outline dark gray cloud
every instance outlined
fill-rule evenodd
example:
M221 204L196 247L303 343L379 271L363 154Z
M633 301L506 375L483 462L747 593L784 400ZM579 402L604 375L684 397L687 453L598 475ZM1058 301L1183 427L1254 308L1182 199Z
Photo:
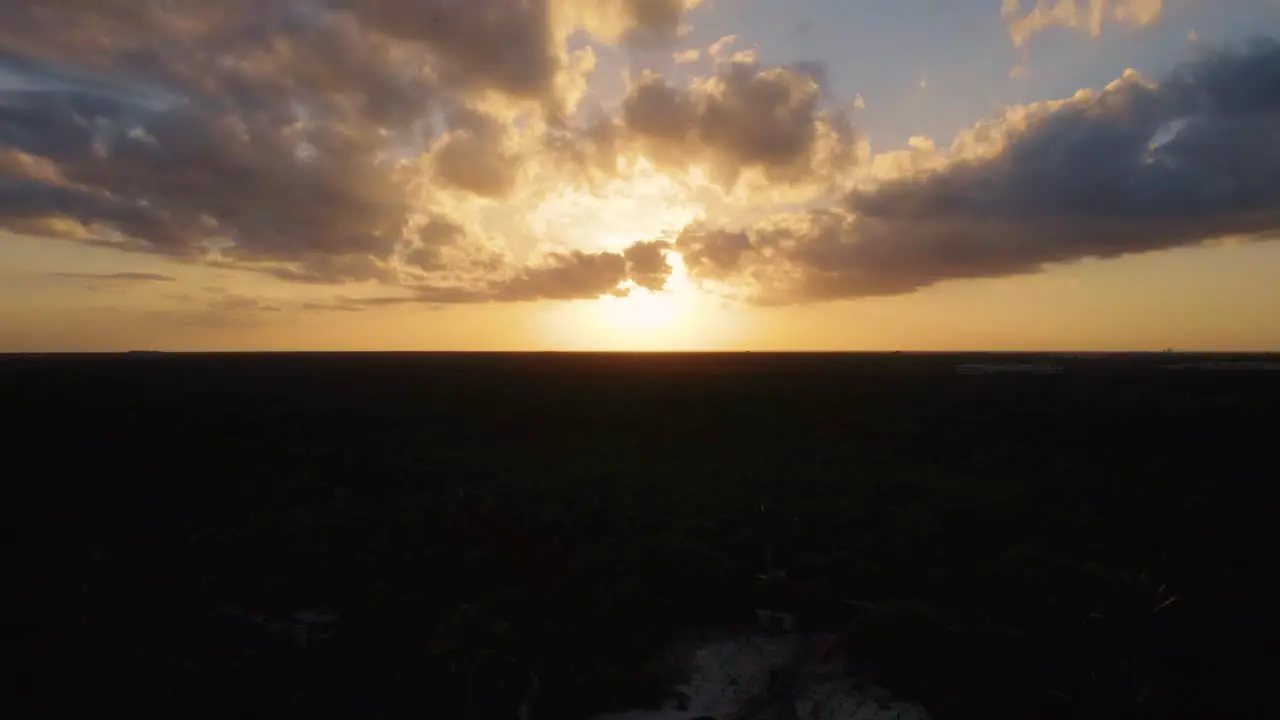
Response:
M407 182L381 167L367 137L349 135L332 126L311 129L244 122L244 117L181 107L154 112L119 100L72 91L0 92L0 143L57 170L55 178L24 175L12 169L0 186L0 219L65 218L106 243L115 240L129 248L184 257L198 257L218 250L235 260L296 260L303 256L353 255L386 258L400 239L410 211ZM323 158L311 159L299 150L323 146Z
M495 89L529 99L553 100L556 74L565 68L565 58L561 40L572 30L583 25L589 30L605 30L631 42L655 43L672 41L684 12L694 4L685 0L489 0L462 2L455 0L330 0L329 5L359 18L362 25L393 38L425 45L439 63L438 71L451 83Z
M518 268L504 276L491 278L480 285L461 287L444 287L437 285L410 287L417 291L413 297L391 297L355 301L366 304L397 304L413 302L448 303L528 301L540 299L572 300L597 298L606 295L624 296L628 291L619 287L629 282L641 287L656 291L662 290L672 270L665 254L672 247L664 241L636 242L619 252L604 251L588 252L575 250L548 254L538 262Z
M449 263L445 252L447 248L460 246L467 240L467 232L461 226L445 218L434 217L427 220L418 232L419 244L406 254L405 262L410 266L428 273L447 270Z
M174 277L162 274L139 272L95 273L71 272L59 272L52 275L62 278L88 280L112 280L138 282L171 282L176 280Z
M486 295L489 299L500 300L568 299L593 298L614 292L619 285L628 279L627 262L623 254L609 252L589 253L580 251L552 254L544 263L523 269L519 274L490 288Z
M385 159L388 127L400 129L435 106L434 81L412 72L406 55L386 41L366 34L347 18L308 12L304 3L193 2L121 2L48 4L8 1L0 45L10 56L24 56L29 70L43 62L57 81L52 89L0 92L0 223L16 231L60 236L196 260L215 254L230 265L269 261L290 265L280 272L335 281L376 277L324 277L325 267L352 267L389 258L411 220L413 197L405 169ZM117 81L105 91L98 81L105 76Z
M650 74L641 78L626 97L622 106L624 123L631 130L644 137L659 141L682 145L691 141L698 111L693 99L688 92L669 85L661 75Z
M358 18L361 25L393 39L425 45L436 62L434 68L448 84L464 87L494 89L519 97L542 101L555 115L566 109L556 93L557 74L565 70L568 63L562 41L575 29L583 29L605 38L643 45L665 44L675 40L683 14L698 3L692 0L329 0L328 5Z
M672 248L669 243L663 241L636 242L623 251L623 256L626 262L629 279L638 286L655 292L663 289L673 270L666 253Z
M550 99L553 95L555 75L562 63L560 51L555 45L550 4L547 0L495 0L484 2L459 2L455 0L336 0L332 5L358 18L362 24L389 37L425 45L436 61L438 70L449 83L468 87L491 88L529 99Z
M160 95L276 123L295 119L295 104L304 103L326 118L338 117L383 126L407 124L429 109L438 84L424 69L423 54L366 30L355 17L322 11L316 1L172 0L166 2L119 0L58 2L52 5L34 0L0 0L6 23L0 31L0 52L27 62L44 61L65 85L91 85Z
M687 269L696 277L711 277L719 279L727 277L741 269L745 256L753 250L752 240L744 230L735 232L696 225L685 228L679 235L675 247L680 253Z
M952 220L986 218L1098 221L1182 220L1195 225L1205 221L1228 232L1262 231L1268 224L1253 230L1243 217L1257 213L1273 215L1280 197L1280 164L1280 42L1266 40L1236 54L1218 54L1184 67L1158 86L1129 76L1093 97L1065 105L1012 136L1003 151L994 157L954 163L942 172L893 182L850 197L850 208L864 216L888 220Z
M623 122L627 130L648 143L648 149L668 164L684 165L700 161L708 162L720 181L728 186L736 182L743 168L758 168L772 181L790 183L812 181L828 173L849 168L854 160L854 137L846 118L825 111L820 104L824 72L819 64L805 63L789 67L764 67L749 59L721 63L716 75L688 89L672 86L660 75L649 73L639 79L623 102Z
M777 219L739 233L691 226L675 242L693 276L742 283L754 289L757 302L778 303L903 293L948 279L1002 276L1037 271L1045 265L1090 257L1105 258L1196 244L1226 236L1273 238L1280 229L1280 42L1266 39L1243 48L1206 55L1154 85L1130 74L1099 92L1086 94L1036 113L1023 125L1006 118L1004 128L980 128L986 138L1004 135L996 149L972 152L962 143L938 170L915 172L848 195L845 208Z
M542 299L569 300L597 298L606 295L625 296L628 290L619 287L629 282L656 291L663 289L672 269L664 253L672 247L664 241L637 242L619 252L604 251L588 252L575 250L551 253L533 263L516 268L508 267L481 282L451 285L436 283L404 285L413 294L354 298L342 297L332 302L311 303L307 309L353 311L370 308L408 304L454 304L532 301Z

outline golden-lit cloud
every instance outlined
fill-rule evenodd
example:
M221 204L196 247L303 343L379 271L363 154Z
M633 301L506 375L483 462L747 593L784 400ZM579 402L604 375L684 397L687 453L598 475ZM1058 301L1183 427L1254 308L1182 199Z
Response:
M695 48L674 53L672 57L673 61L677 64L689 64L697 62L701 57L701 51Z
M1057 27L1075 30L1098 38L1107 22L1134 28L1145 28L1160 20L1164 7L1164 0L1028 0L1003 0L1001 12L1011 39L1019 47L1026 45L1035 34Z
M562 124L583 95L595 60L591 47L569 52L565 41L574 31L589 31L598 41L652 45L674 41L694 0L498 0L486 3L396 0L256 3L239 0L47 4L4 0L0 47L32 80L29 88L5 91L0 99L0 171L7 182L0 203L0 225L16 232L49 236L315 284L361 282L413 288L424 297L494 299L574 295L583 287L561 261L522 267L510 238L494 237L476 219L488 202L513 200L549 164L537 134ZM592 272L617 261L601 253L570 264Z
M736 35L727 35L720 38L711 44L708 49L708 56L716 60L723 60L728 59L728 50L738 39Z

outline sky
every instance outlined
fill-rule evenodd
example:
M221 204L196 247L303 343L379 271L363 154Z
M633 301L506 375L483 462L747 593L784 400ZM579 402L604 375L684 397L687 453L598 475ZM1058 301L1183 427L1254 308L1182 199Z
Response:
M0 0L0 302L0 352L192 350L1280 350L1280 24L1280 0L174 0Z

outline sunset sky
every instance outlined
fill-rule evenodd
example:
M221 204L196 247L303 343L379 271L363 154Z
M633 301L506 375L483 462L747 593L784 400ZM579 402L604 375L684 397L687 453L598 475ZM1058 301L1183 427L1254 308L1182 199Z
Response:
M0 352L153 349L694 350L1157 349L1280 350L1280 141L1280 0L285 0L0 0Z

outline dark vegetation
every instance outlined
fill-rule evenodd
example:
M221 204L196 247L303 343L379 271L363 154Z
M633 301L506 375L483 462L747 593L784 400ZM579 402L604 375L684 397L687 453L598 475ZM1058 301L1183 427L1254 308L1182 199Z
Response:
M533 718L572 718L650 698L674 672L658 649L688 628L749 624L757 607L796 611L803 626L842 632L859 670L942 718L1276 717L1274 647L1266 631L1275 601L1268 548L1275 548L1280 373L1163 371L1169 356L1065 359L1061 376L955 376L961 355L746 355L171 355L0 358L0 411L8 429L5 474L15 521L19 715L50 718L94 707L173 717L511 717L532 668L541 680ZM302 650L228 615L228 606L278 613L328 607L340 615L331 640ZM787 580L764 588L756 580L771 564L787 570Z

